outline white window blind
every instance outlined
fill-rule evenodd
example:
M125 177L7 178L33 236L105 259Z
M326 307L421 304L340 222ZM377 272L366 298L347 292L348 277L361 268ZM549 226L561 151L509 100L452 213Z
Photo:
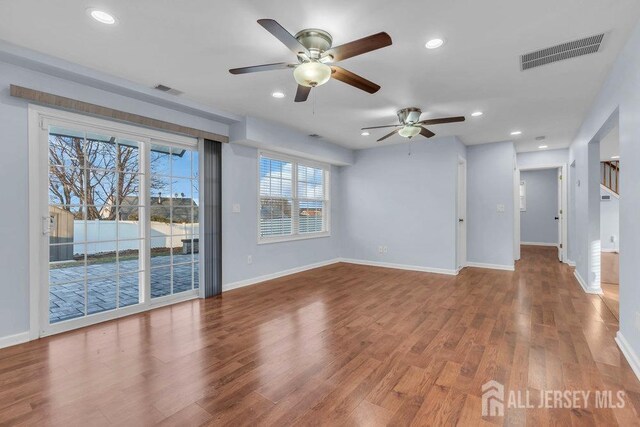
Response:
M260 154L259 161L259 241L285 240L306 237L322 236L328 234L328 193L327 189L329 177L328 167L321 165L315 165L303 160L284 158L267 154Z

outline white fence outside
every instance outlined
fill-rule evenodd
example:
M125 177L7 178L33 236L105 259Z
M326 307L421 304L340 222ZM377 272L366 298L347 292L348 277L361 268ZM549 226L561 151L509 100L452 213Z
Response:
M86 253L90 255L92 254L113 252L117 250L139 250L140 223L136 221L116 221L97 220L86 222L86 234L84 221L74 221L74 254L83 254L85 250L80 242L87 242ZM151 248L182 247L182 240L198 237L199 224L171 224L160 222L151 222ZM116 245L116 240L120 241Z

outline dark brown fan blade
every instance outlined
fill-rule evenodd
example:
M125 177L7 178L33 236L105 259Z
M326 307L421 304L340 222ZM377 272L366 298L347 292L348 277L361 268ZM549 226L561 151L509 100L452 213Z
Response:
M376 93L380 88L380 86L372 82L367 80L360 76L340 67L336 66L332 66L332 78L336 79L350 85L367 92L371 94Z
M228 71L232 74L242 74L258 72L264 71L277 70L281 69L294 68L296 64L280 63L275 63L271 64L268 64L253 66L231 69Z
M415 124L419 125L427 125L442 124L447 123L460 122L465 121L465 117L463 116L459 116L455 117L442 118L434 119L428 119L420 121Z
M367 130L384 128L395 127L401 127L404 125L398 124L396 125L386 125L382 126L366 127L360 129L362 130Z
M272 19L261 19L257 21L257 22L279 40L296 55L303 53L310 57L309 51L292 35L285 29L276 21Z
M391 45L392 43L391 37L385 32L381 32L376 34L353 41L333 48L327 51L324 56L329 55L333 57L332 61L335 62L347 59L359 55L375 50Z
M400 131L400 129L397 129L377 140L377 142L380 142L394 135Z
M298 86L294 102L305 102L310 94L311 88L306 86L298 85Z
M427 138L431 138L431 137L435 136L435 133L423 127L421 127L420 135L421 135Z

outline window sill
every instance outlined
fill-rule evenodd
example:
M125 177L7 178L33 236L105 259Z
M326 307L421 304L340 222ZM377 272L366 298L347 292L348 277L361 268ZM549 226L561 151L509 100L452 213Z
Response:
M282 236L270 238L258 238L258 245L270 244L275 243L288 242L302 240L331 237L331 232L323 232L321 233L311 233L307 235L298 235Z

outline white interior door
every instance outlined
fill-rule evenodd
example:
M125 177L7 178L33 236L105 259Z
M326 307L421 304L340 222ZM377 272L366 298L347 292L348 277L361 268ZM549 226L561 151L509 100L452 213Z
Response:
M556 219L558 230L558 258L561 263L563 260L563 224L564 220L563 217L564 213L563 208L563 178L563 169L558 167L557 172L558 179L557 182L557 214Z
M457 174L457 268L459 269L466 266L467 239L466 234L466 161L463 159L459 159Z

